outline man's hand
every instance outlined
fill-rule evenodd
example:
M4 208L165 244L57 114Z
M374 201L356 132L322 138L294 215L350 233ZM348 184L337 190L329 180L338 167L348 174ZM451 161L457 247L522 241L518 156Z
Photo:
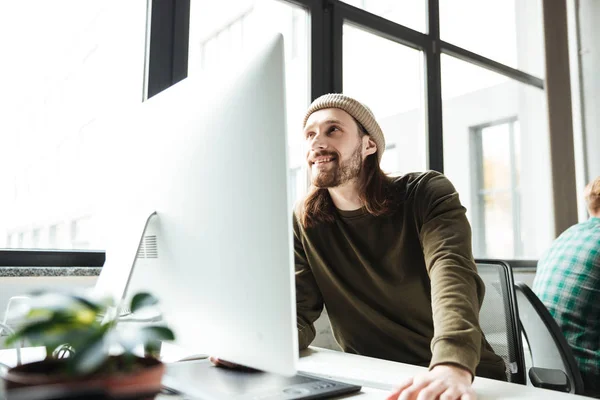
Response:
M462 368L451 365L437 365L429 371L404 381L386 400L434 400L438 399L443 400L476 400L476 395L471 386L472 376L470 372Z

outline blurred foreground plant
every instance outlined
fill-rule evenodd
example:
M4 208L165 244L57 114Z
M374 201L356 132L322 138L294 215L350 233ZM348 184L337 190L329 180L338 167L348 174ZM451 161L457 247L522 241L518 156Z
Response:
M115 302L110 298L102 298L92 295L42 291L33 294L27 309L20 311L25 322L5 341L9 345L21 340L27 340L31 346L46 346L46 359L66 357L59 372L72 376L79 376L100 373L131 372L136 367L134 351L143 346L145 355L157 357L161 340L174 340L174 332L165 326L136 323L121 323L117 330L118 314L108 310L114 310ZM149 293L138 293L132 298L129 309L134 313L157 304L157 299Z

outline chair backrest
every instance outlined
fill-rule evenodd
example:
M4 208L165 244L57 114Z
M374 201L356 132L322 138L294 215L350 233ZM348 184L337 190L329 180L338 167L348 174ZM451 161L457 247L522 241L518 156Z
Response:
M571 348L553 317L541 301L529 287L524 282L518 282L515 286L521 324L531 352L532 363L534 367L538 367L561 370L567 375L571 384L570 393L584 394L584 387L582 378Z
M507 263L497 260L475 260L479 274L485 284L486 292L480 312L480 325L487 340L497 354L503 358L506 364L507 376L509 382L525 384L526 380L525 364L519 322L517 305L514 288L514 281L511 268Z

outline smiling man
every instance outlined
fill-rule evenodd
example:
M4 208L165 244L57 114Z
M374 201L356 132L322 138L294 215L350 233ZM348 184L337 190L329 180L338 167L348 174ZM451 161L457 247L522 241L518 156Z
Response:
M390 399L408 399L420 394L419 399L474 399L471 385L474 375L506 380L504 361L494 353L481 332L478 316L484 293L484 286L477 273L471 250L471 230L456 190L442 174L435 172L411 173L395 178L387 177L378 166L386 145L383 132L369 109L358 101L342 94L327 94L315 100L310 106L304 119L303 133L308 147L307 157L312 183L310 191L294 212L294 239L299 343L301 348L307 347L315 337L314 323L326 305L336 341L347 352L429 367L427 372L401 383Z

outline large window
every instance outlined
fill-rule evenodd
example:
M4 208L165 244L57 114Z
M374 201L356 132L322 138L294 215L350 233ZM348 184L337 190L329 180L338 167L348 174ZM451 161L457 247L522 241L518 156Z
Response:
M106 0L44 2L25 0L0 5L0 35L20 38L5 52L19 64L2 64L4 118L0 121L0 171L4 195L0 197L0 246L19 248L96 248L95 200L109 163L96 150L101 141L118 140L99 124L102 118L141 102L153 78L148 55L172 34L172 47L156 58L165 70L176 64L179 79L244 62L264 34L280 30L285 40L287 126L289 170L294 202L305 192L308 182L300 122L310 100L329 92L345 92L370 106L386 134L387 148L382 161L383 170L395 174L428 169L443 171L456 186L473 228L476 257L538 257L553 239L554 214L550 159L550 148L544 75L544 52L541 1L419 0L403 1L369 0L245 0L212 1ZM184 7L167 15L155 11L176 3ZM153 85L157 92L170 85L169 74L176 75L174 69L163 73L168 84ZM170 27L160 33L160 25Z
M7 61L2 63L2 77L11 77L3 88L3 97L12 100L3 104L3 116L0 122L0 136L3 144L0 148L0 185L3 189L0 198L0 247L73 249L94 247L93 234L89 229L96 197L104 190L99 184L99 177L111 164L98 150L96 145L107 138L106 132L97 131L98 123L107 115L142 101L143 97L146 20L146 1L95 0L27 1L1 2L0 13L4 18L0 27L0 36L14 39L5 42L13 45L3 51Z

